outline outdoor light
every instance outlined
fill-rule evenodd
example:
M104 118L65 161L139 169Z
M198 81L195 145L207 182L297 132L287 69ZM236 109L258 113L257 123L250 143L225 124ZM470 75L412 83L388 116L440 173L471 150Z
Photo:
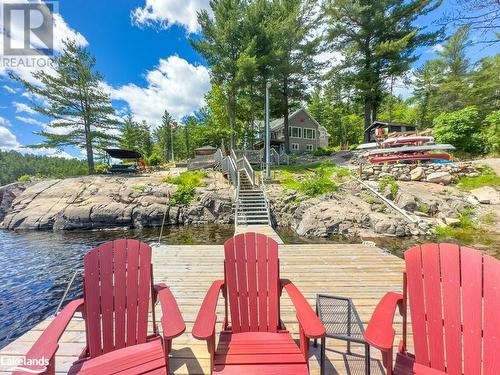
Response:
M269 80L266 82L265 105L265 126L266 138L265 150L266 172L266 179L271 179L270 164L270 148L271 144L270 139L270 130L269 111L270 113L269 104L269 99L270 95L269 91L271 87L271 83Z

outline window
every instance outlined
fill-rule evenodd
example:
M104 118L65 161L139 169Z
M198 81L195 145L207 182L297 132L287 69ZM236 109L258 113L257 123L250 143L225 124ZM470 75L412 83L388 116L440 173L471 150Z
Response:
M313 145L311 144L306 144L306 151L313 151Z
M315 139L315 129L306 129L308 128L304 129L304 138L307 139Z
M297 143L292 143L291 146L292 151L298 151L299 149L299 144Z
M290 127L289 130L289 136L295 138L302 138L302 128L296 127Z

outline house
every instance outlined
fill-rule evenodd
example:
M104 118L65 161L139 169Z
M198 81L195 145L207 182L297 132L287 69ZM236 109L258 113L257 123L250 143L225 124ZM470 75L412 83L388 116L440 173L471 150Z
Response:
M330 135L327 130L316 121L306 109L301 108L290 114L288 118L289 120L290 151L298 153L305 152L312 152L321 147L327 147ZM271 131L271 147L275 149L280 154L284 152L284 118L280 118L275 120L271 121L270 125ZM254 147L258 149L263 148L265 139L265 122L260 120L257 124L259 130L259 134Z
M377 142L376 133L376 129L382 129L382 133L386 136L390 133L396 132L397 133L412 132L416 131L416 126L407 124L391 122L375 121L364 131L368 133L368 142Z

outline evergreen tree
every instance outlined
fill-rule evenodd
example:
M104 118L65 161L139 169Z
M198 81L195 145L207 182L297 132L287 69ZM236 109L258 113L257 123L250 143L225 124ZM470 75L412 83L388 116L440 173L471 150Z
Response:
M245 2L241 0L211 0L210 5L213 14L213 18L207 10L203 10L198 13L198 22L201 28L201 38L192 38L191 43L196 50L206 59L211 68L212 79L215 84L219 85L223 91L227 104L227 109L229 116L229 124L231 132L230 136L231 148L236 148L236 124L236 103L238 92L238 62L244 50L243 41L243 17Z
M154 130L154 138L159 150L163 160L167 161L171 159L172 152L171 131L171 126L174 121L172 117L166 109L162 117L162 122L160 126Z
M280 101L280 114L284 118L285 152L290 153L289 128L289 118L290 110L299 106L300 102L308 97L307 89L309 84L314 82L317 77L317 73L321 70L321 65L313 59L319 51L320 39L314 36L317 26L315 15L317 1L288 0L272 1L272 15L266 27L266 31L270 37L272 43L270 54L270 68L273 86L273 92L277 93Z
M432 127L434 116L435 118L440 111L440 107L438 101L439 85L443 77L443 67L440 61L436 59L428 61L421 67L416 70L413 96L412 101L418 106L418 114L416 124L421 129Z
M32 75L40 84L33 84L12 73L10 77L21 83L30 93L43 98L43 105L33 104L33 109L39 113L53 119L47 129L34 133L43 137L45 142L31 146L39 148L45 147L54 148L60 148L64 146L76 146L86 150L86 154L89 174L94 172L94 149L97 144L107 144L117 138L113 134L117 128L118 122L114 115L109 95L103 91L100 85L102 77L95 69L96 61L86 48L78 46L74 41L64 41L64 48L61 54L53 58L54 76L41 70Z
M437 39L440 32L424 32L422 28L415 25L417 17L427 14L441 3L437 0L380 0L376 1L366 0L330 0L325 9L327 24L327 39L334 50L340 50L344 53L345 57L341 67L343 73L352 83L357 92L364 107L364 124L366 129L377 117L377 111L386 93L387 80L404 75L417 58L414 54L416 47L433 44ZM365 142L369 134L365 132Z
M121 127L121 135L119 140L119 144L122 149L138 151L138 144L137 146L138 138L138 124L134 120L132 115L128 114L126 118Z

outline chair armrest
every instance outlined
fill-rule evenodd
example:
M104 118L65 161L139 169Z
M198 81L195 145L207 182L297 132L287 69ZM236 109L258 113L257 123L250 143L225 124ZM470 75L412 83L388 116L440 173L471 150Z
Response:
M193 337L200 340L207 340L211 338L214 332L217 318L216 311L219 294L224 285L224 280L217 280L212 284L205 297L202 304L193 327L192 332Z
M171 291L164 283L154 285L154 289L161 306L162 314L161 322L163 331L163 335L165 339L170 340L181 335L185 330L186 328L184 320L182 316L176 300Z
M403 295L393 292L388 292L379 302L375 309L364 333L365 340L372 346L386 352L392 350L394 342L395 332L393 326L393 322L396 308L399 304L400 310L402 307L403 299Z
M29 363L30 359L39 361L42 358L50 361L55 355L58 348L58 342L75 313L83 308L84 302L83 298L72 301L65 306L52 321L33 345L26 355L26 363ZM25 366L22 367L34 370L43 370L44 366L37 365ZM26 371L17 371L12 374L26 374Z
M297 318L304 332L305 336L311 339L319 338L324 336L326 332L325 328L316 314L313 310L308 302L301 293L291 281L286 279L281 279L281 287L285 289L295 307Z

